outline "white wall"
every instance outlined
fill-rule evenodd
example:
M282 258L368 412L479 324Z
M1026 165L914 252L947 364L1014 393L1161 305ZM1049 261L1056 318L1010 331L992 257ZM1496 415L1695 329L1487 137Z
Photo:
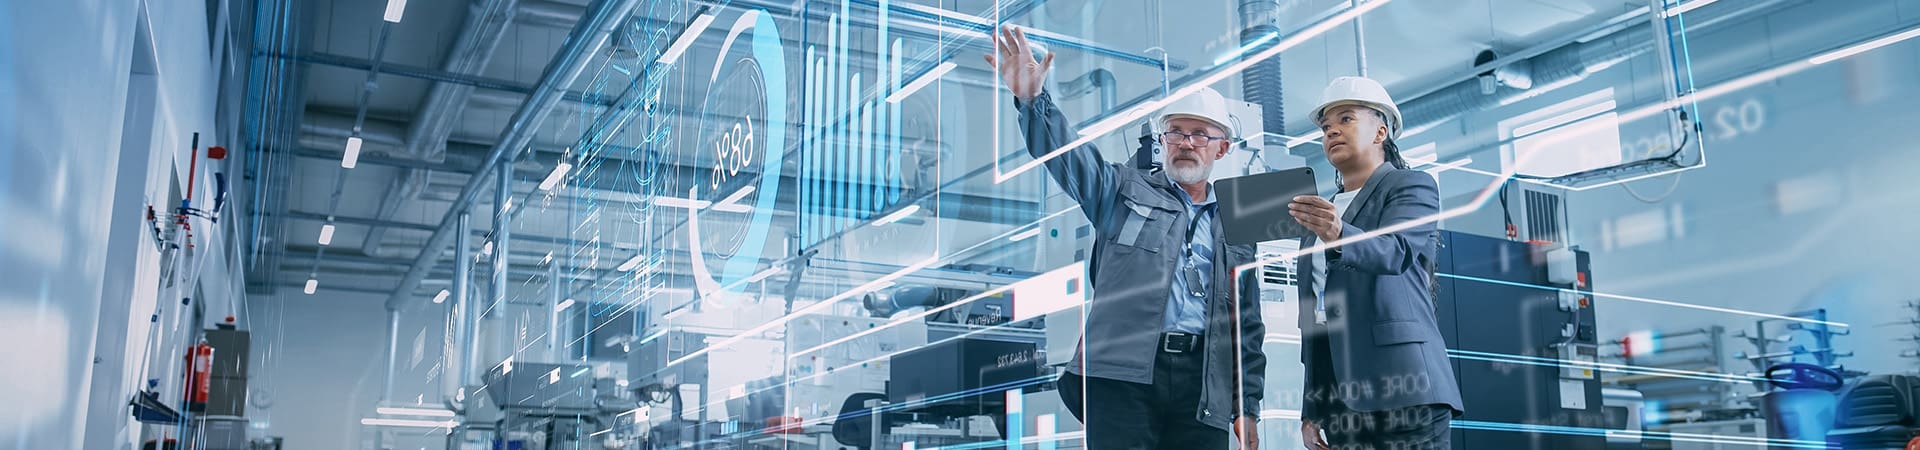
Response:
M0 443L23 448L127 448L138 429L129 425L123 405L144 376L140 371L154 299L166 297L155 288L154 247L140 230L145 203L164 203L171 184L185 181L186 146L191 132L203 133L203 146L214 143L212 72L209 62L204 3L160 2L147 11L156 27L141 27L143 2L80 0L55 2L9 2L0 6L0 111L0 205L10 216L0 227L0 264L0 338L15 344L0 352L0 398L10 406L0 413ZM136 39L143 34L150 43L145 49L153 95L133 103L153 118L134 130L125 130ZM218 275L202 278L216 304L230 304L232 279ZM201 235L198 246L203 255L225 255L224 237ZM225 317L228 308L214 307L207 315ZM206 185L212 167L201 167L201 184ZM209 274L226 273L218 263ZM182 331L200 325L181 323Z
M294 289L282 289L279 295L253 297L249 305L255 317L252 389L271 397L270 403L252 402L248 413L265 434L283 437L286 450L372 448L374 427L361 426L359 419L373 417L382 392L386 357L387 315L384 308L385 295L329 291L323 287L315 295L305 295ZM429 305L403 314L400 330L400 354L395 391L395 403L439 403L439 395L428 388L437 385L434 366L438 364L445 335L443 305ZM402 427L390 435L393 449L440 448L444 446L444 432ZM414 343L418 338L423 344L416 358Z

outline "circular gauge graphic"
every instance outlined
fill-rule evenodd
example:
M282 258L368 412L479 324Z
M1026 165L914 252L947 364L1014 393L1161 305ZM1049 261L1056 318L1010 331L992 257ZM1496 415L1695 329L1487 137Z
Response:
M692 159L702 163L695 179L702 194L714 201L705 214L709 219L703 224L702 247L708 255L727 259L736 256L745 243L756 237L748 234L751 222L743 219L754 212L750 207L762 196L757 185L763 174L754 164L767 157L755 144L764 140L766 110L765 83L759 64L750 56L732 57L709 89L698 118L699 135Z
M713 199L705 208L688 208L689 247L696 286L701 296L738 292L740 281L754 274L766 249L780 241L769 232L779 193L786 142L786 71L784 50L778 29L771 17L759 9L742 14L734 23L719 50L708 83L708 95L698 116L697 143L691 159L704 165L687 192L690 199ZM746 46L734 51L741 37L750 36Z

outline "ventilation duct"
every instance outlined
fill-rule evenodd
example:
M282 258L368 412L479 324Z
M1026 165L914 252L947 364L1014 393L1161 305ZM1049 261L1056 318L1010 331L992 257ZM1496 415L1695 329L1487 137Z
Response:
M1245 101L1261 105L1263 132L1285 135L1284 122L1286 118L1282 102L1281 58L1275 57L1254 64L1242 73L1243 95ZM1278 16L1281 8L1276 0L1242 0L1238 6L1242 28L1240 32L1240 42L1243 47L1270 35L1278 36L1281 31L1278 25ZM1248 55L1257 52L1277 43L1279 39L1268 38L1266 44L1247 50ZM1267 145L1284 145L1284 142L1268 142Z
M1501 83L1493 87L1491 95L1483 92L1484 86L1478 77L1453 84L1399 105L1407 124L1403 135L1418 133L1466 113L1520 101L1584 79L1587 75L1602 70L1653 50L1652 31L1645 27L1629 27L1599 39L1567 45L1509 65L1527 68L1531 76L1530 83ZM1516 88L1523 84L1530 89Z

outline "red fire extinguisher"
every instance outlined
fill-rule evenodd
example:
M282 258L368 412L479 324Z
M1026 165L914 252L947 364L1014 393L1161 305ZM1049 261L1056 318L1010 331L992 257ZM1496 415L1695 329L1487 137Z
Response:
M188 411L195 412L205 412L209 395L214 349L204 339L190 348L187 357L187 366L188 370L184 393Z

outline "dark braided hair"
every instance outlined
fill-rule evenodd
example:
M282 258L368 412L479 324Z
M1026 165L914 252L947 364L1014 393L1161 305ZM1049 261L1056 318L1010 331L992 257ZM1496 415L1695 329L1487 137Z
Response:
M1383 150L1385 154L1385 160L1396 168L1401 169L1409 169L1410 167L1401 154L1396 142L1392 139L1390 131L1389 137L1385 141L1383 145ZM1375 112L1382 122L1391 125L1388 121L1383 112L1376 109Z
M1429 305L1437 312L1438 306L1438 280L1437 261L1432 257L1423 259L1423 266L1427 270L1428 294ZM1386 162L1398 169L1409 169L1410 165L1404 158L1400 152L1397 144L1390 135L1383 144L1383 150ZM1387 118L1380 111L1376 110L1376 114L1385 122ZM1439 249L1435 248L1436 254Z

